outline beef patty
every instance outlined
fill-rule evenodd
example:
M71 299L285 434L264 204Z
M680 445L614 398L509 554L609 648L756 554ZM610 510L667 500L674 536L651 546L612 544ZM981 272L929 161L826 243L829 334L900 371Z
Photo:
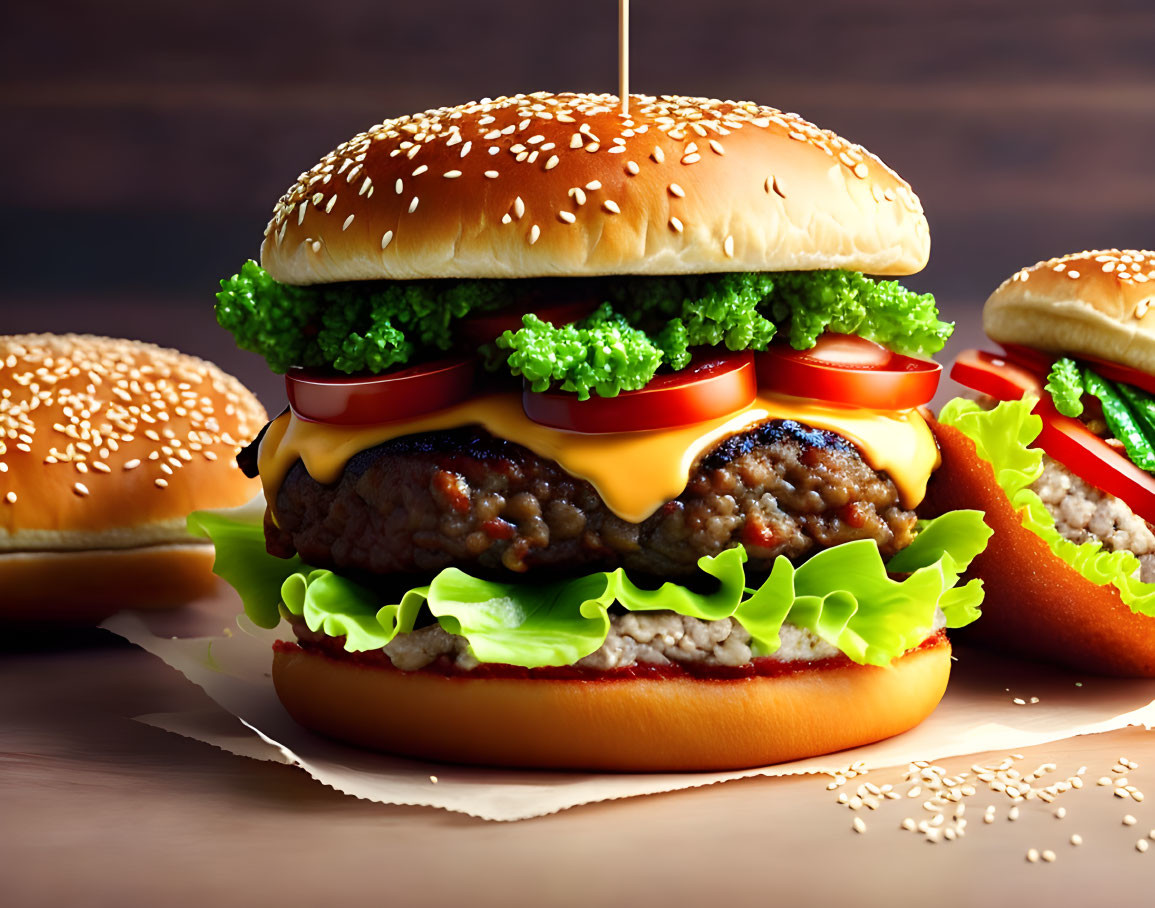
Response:
M348 462L339 481L327 486L314 481L299 460L286 475L276 498L276 523L266 517L268 551L286 558L296 552L310 565L377 574L429 574L450 566L489 578L515 572L570 574L622 566L634 572L672 579L694 573L698 558L740 544L746 546L752 571L767 571L778 554L799 561L817 549L864 537L875 541L885 558L911 541L916 515L900 506L898 491L889 477L870 468L847 440L829 431L813 429L789 420L771 420L723 440L698 459L683 493L640 523L631 523L613 514L591 484L570 475L560 465L476 426L398 438L359 453Z

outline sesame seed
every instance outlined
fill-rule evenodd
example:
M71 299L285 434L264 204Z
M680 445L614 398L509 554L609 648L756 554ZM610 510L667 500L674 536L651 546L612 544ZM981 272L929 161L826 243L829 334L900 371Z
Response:
M1056 855L1054 851L1048 849L1041 852L1041 856L1044 861L1050 863L1056 861Z
M136 468L140 466L141 462L139 459L133 459L126 462L123 466L123 470L131 470Z
M412 176L418 176L428 171L428 165L420 165L412 172Z
M162 489L167 488L168 484L167 480L163 478L158 478L154 480L154 485L158 488Z
M1149 847L1149 842L1145 839L1139 839L1135 845L1136 850L1141 853L1145 853Z
M575 150L582 147L584 141L580 133L574 133L571 137L569 145L570 148Z
M734 241L732 236L728 235L725 239L723 244L723 248L726 256L732 258L734 255Z
M404 186L402 178L397 178L395 182L395 191L397 195L402 195Z
M540 229L538 225L535 224L531 226L528 239L530 246L536 243L540 236Z
M672 216L669 221L669 225L676 233L682 233L684 229L683 222L675 216Z
M1032 848L1028 850L1026 857L1027 861L1034 863L1038 862L1040 856L1037 849Z
M558 213L559 219L568 224L573 224L576 220L576 216L571 212L563 210Z
M631 175L637 175L640 171L639 165L633 161L628 161L625 166L626 171Z
M711 138L708 143L711 149L715 154L724 155L725 153L723 146L715 139Z
M1066 273L1069 278L1074 279L1078 279L1081 273L1076 270L1068 270Z
M321 240L313 240L310 245L311 250L315 253L319 252L322 246Z
M556 167L559 162L559 158L557 155L553 155L545 162L544 169L548 171Z
M488 170L484 172L484 176L489 179L495 179L499 177L499 172L495 170Z
M655 146L652 151L650 156L652 160L659 164L664 162L665 158L663 150L659 147Z
M1137 823L1137 819L1133 815L1127 814L1122 819L1122 824L1125 826L1132 826Z
M866 832L866 826L861 817L855 817L852 824L854 829L857 833L862 834Z
M342 231L346 231L353 221L355 216L354 214L350 214L343 223L342 227Z
M413 213L417 209L419 202L419 198L415 195L408 206L408 213Z
M514 216L519 219L524 216L525 210L525 204L523 200L519 195L514 199L513 208Z
M10 504L15 504L17 501L17 494L13 491L8 491L4 499Z
M512 223L512 218L508 212L502 216L501 223L505 225Z
M575 200L576 204L580 207L586 203L587 199L585 191L579 187L573 187L568 191L568 195Z
M607 212L613 214L620 214L620 208L617 203L612 200L605 200L602 207Z
M685 198L685 191L678 183L671 183L668 188L668 192L673 196L679 198Z
M597 180L593 180L585 184L584 188L589 191L599 191L602 187L602 183Z
M444 178L451 179L456 179L462 175L462 171L458 170L449 170L451 171L446 171L443 175Z
M335 192L330 198L324 209L326 213L331 213L334 206L337 200L337 196Z
M1072 834L1069 841L1072 846L1078 846L1083 844L1083 839L1081 835L1076 833Z
M682 156L682 164L697 164L702 158L702 156L696 152Z
M84 497L90 494L89 490L83 483L77 482L73 486L73 492L79 496Z
M394 234L392 230L390 230L385 232L382 236L381 241L381 249L383 250L389 245L393 238Z

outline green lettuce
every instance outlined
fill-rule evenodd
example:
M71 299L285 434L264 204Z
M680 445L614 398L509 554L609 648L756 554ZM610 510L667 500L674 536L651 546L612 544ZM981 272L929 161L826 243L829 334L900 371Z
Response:
M239 591L247 614L258 626L275 627L281 609L304 618L309 629L344 638L347 651L381 649L398 634L412 631L423 607L450 633L464 637L477 660L529 667L570 665L599 649L610 628L609 608L615 604L629 611L668 610L705 621L734 617L751 633L754 653L768 656L780 647L780 629L785 622L810 630L860 664L885 665L923 641L932 631L936 606L945 612L947 627L960 627L976 619L983 594L980 580L957 586L960 575L991 535L979 512L960 510L920 524L913 544L885 564L872 540L859 540L824 550L796 568L784 556L777 559L769 576L756 589L747 586L745 549L738 547L699 559L700 581L691 587L668 582L655 589L636 586L622 569L540 584L502 583L477 579L453 567L439 572L428 586L409 589L397 603L382 603L375 592L329 570L312 568L296 558L284 560L267 554L260 517L236 512L196 512L189 520L190 530L213 540L218 554L213 569Z
M992 466L996 480L1021 518L1023 526L1043 540L1053 552L1091 583L1116 587L1124 603L1134 612L1155 618L1155 585L1139 581L1139 560L1129 551L1106 552L1097 540L1077 544L1061 536L1050 513L1030 485L1043 473L1043 451L1030 447L1042 429L1041 418L1031 413L1037 400L1031 396L1020 400L1003 402L991 410L985 410L972 400L954 399L945 406L938 418L941 423L955 427L974 442L978 455Z
M643 387L662 367L678 371L690 365L693 347L763 350L780 329L796 349L810 348L823 331L857 334L903 353L930 355L941 349L953 326L939 320L932 295L913 293L894 281L875 281L859 273L836 270L768 273L749 272L651 277L371 281L299 286L278 283L253 260L222 282L215 307L218 323L232 333L239 347L261 354L276 372L296 366L377 373L452 349L457 342L457 322L473 314L491 312L517 300L586 298L603 303L594 313L574 325L556 326L530 315L517 331L507 331L483 346L487 368L527 377L537 391L553 386L578 393L584 399L594 392L604 397Z

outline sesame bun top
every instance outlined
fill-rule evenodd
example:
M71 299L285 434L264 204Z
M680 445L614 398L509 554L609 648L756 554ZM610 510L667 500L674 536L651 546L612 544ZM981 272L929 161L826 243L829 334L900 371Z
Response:
M629 115L622 115L616 95L535 93L475 102L386 121L345 142L300 177L278 202L262 244L262 263L275 279L294 285L372 279L537 277L843 268L881 275L909 274L923 268L929 255L929 230L919 202L907 183L867 151L796 116L752 103L669 96L631 96Z
M246 478L236 466L235 453L263 427L267 415L254 396L235 379L201 359L145 343L91 336L37 334L0 337L0 552L129 547L188 539L184 519L193 509L238 506L260 491L259 481Z
M1155 251L1110 249L1081 252L1044 261L1015 273L998 287L985 303L983 318L986 334L997 342L1015 344L1073 356L1093 356L1155 374L1155 262Z

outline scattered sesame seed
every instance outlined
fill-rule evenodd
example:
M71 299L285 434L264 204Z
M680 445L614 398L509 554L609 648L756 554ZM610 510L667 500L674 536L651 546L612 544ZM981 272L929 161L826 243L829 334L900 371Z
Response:
M672 216L669 221L670 227L676 232L681 234L684 230L684 226L682 221L675 216Z
M544 170L550 170L557 166L559 162L559 157L556 155L552 155L546 162L544 166Z
M326 213L331 213L334 206L337 200L337 196L335 192L330 198L324 209Z
M1122 824L1125 826L1132 826L1137 823L1137 819L1133 815L1127 814L1122 819Z
M167 488L168 484L167 480L162 478L158 478L154 480L154 485L158 488L162 489Z
M861 817L855 817L853 821L853 828L857 833L862 834L866 832L866 826Z
M1062 807L1058 807L1054 812L1054 817L1058 819L1063 819L1066 815L1066 808Z
M499 172L495 170L488 170L484 172L484 177L491 179L495 179L499 177Z
M86 485L77 481L73 486L73 492L81 497L88 496L90 493Z
M1028 862L1034 863L1038 862L1040 855L1038 849L1032 848L1027 851L1026 858Z
M449 179L456 179L462 175L462 171L458 170L449 170L451 171L446 171L443 175L444 178Z
M640 173L640 167L636 162L632 161L627 161L625 168L627 172L631 175L636 175Z
M342 231L346 231L353 221L355 216L356 215L350 213L343 223L342 227Z
M716 140L711 138L708 143L711 149L715 154L724 155L725 153L723 146Z
M514 216L518 219L524 216L525 210L525 204L521 197L517 196L514 201L513 208Z
M10 504L14 504L18 501L17 493L13 491L6 492L5 501Z
M140 466L141 462L139 459L133 459L126 462L123 466L123 470L131 470L136 468Z
M701 155L697 153L690 153L682 157L681 163L685 165L690 165L699 162L701 159Z
M1135 845L1136 850L1141 853L1145 853L1149 847L1149 842L1145 839L1139 839Z
M418 176L428 171L428 165L421 165L412 171L412 176Z
M394 234L392 230L390 230L385 232L382 236L380 245L383 251L392 241Z
M598 180L593 180L585 184L584 188L589 191L599 191L602 187L602 183Z
M620 214L620 208L616 202L607 199L603 203L603 209L607 212L613 214Z
M576 222L576 217L572 212L561 210L558 214L559 219L568 224L572 224Z
M732 236L728 235L725 239L723 245L724 252L726 256L732 258L734 255L734 241Z
M1081 835L1075 833L1070 836L1070 844L1073 846L1078 846L1082 844L1084 840Z
M1056 861L1056 853L1049 849L1042 851L1041 856L1044 861L1050 863Z
M653 161L660 164L664 162L665 158L664 153L660 146L655 146L652 151L650 156Z
M528 238L529 244L532 245L536 243L540 236L540 229L538 225L534 223L531 227Z

